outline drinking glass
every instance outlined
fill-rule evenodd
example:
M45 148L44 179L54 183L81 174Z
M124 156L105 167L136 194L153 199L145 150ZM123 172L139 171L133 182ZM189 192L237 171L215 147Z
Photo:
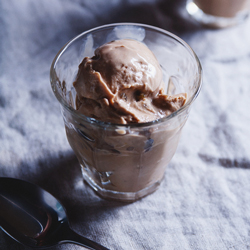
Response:
M175 153L183 127L188 117L191 106L198 95L201 87L201 65L193 50L180 38L162 29L147 25L132 23L119 23L101 26L82 33L67 43L57 54L52 64L50 73L52 90L60 104L68 140L79 161L84 179L102 198L131 202L141 198L155 191L159 186L164 176L164 172L168 164ZM187 92L187 100L184 106L177 111L166 117L151 122L131 124L114 124L97 120L79 113L76 109L76 92L73 86L78 70L78 66L85 56L92 57L96 48L106 43L118 39L132 39L145 43L155 55L161 65L167 94L171 95Z
M188 0L187 3L186 8L189 14L196 20L202 24L209 27L214 28L224 28L242 23L249 15L250 11L250 0Z

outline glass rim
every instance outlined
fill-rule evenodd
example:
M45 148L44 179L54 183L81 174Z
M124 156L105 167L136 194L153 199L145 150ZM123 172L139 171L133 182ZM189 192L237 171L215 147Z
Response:
M192 48L183 40L174 34L166 30L150 25L138 23L131 23L125 22L123 23L116 23L108 24L96 27L83 32L76 36L65 44L58 52L54 58L51 65L50 70L50 81L53 92L60 104L65 108L72 114L77 117L91 123L101 126L107 126L116 128L119 127L147 127L159 123L163 123L168 121L188 109L188 108L198 96L201 89L202 83L202 69L201 64L196 54ZM198 71L198 83L196 88L193 94L189 99L181 108L167 116L152 121L140 123L131 123L123 124L101 121L97 119L90 117L84 115L80 113L67 103L54 86L57 79L57 75L55 70L57 62L60 58L62 54L66 51L68 47L81 37L95 31L118 26L136 26L146 28L149 30L158 32L163 34L175 40L182 45L191 53L195 60L197 65Z

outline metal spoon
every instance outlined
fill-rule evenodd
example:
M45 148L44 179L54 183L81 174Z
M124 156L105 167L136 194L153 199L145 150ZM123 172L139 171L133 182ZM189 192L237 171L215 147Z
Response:
M10 236L19 243L35 248L45 248L57 245L63 243L73 243L94 250L107 250L109 249L84 237L79 235L70 229L65 211L59 201L46 191L35 185L22 180L10 178L0 178L0 227Z

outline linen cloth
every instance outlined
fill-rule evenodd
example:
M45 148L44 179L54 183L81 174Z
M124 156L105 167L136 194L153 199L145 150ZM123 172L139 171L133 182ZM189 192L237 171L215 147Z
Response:
M185 10L185 0L140 0L136 1L128 0L40 0L0 0L0 176L20 178L37 184L53 194L66 207L72 229L78 233L100 243L113 250L201 250L210 249L214 250L233 249L241 250L250 249L250 85L250 20L230 28L218 30L205 29L192 21ZM154 193L134 203L128 204L104 200L97 196L87 184L83 182L79 165L76 158L67 141L59 105L51 90L49 79L49 71L52 60L61 47L73 37L86 30L97 26L115 22L134 22L150 24L170 31L184 39L194 50L200 59L203 69L203 86L200 94L193 106L188 120L184 128L177 152L166 170L164 179L159 189ZM26 250L30 249L17 243L0 230L0 250ZM65 244L50 249L73 250L80 250L85 248L71 244Z

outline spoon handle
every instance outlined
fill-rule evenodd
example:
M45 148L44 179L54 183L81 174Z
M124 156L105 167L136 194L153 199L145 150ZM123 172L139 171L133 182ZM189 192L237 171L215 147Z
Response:
M83 246L89 249L94 250L109 250L109 249L93 241L82 236L78 234L72 230L71 229L68 225L66 227L66 224L63 230L64 238L61 242L61 243L65 242L64 243L68 242L69 243L73 243L78 245Z

